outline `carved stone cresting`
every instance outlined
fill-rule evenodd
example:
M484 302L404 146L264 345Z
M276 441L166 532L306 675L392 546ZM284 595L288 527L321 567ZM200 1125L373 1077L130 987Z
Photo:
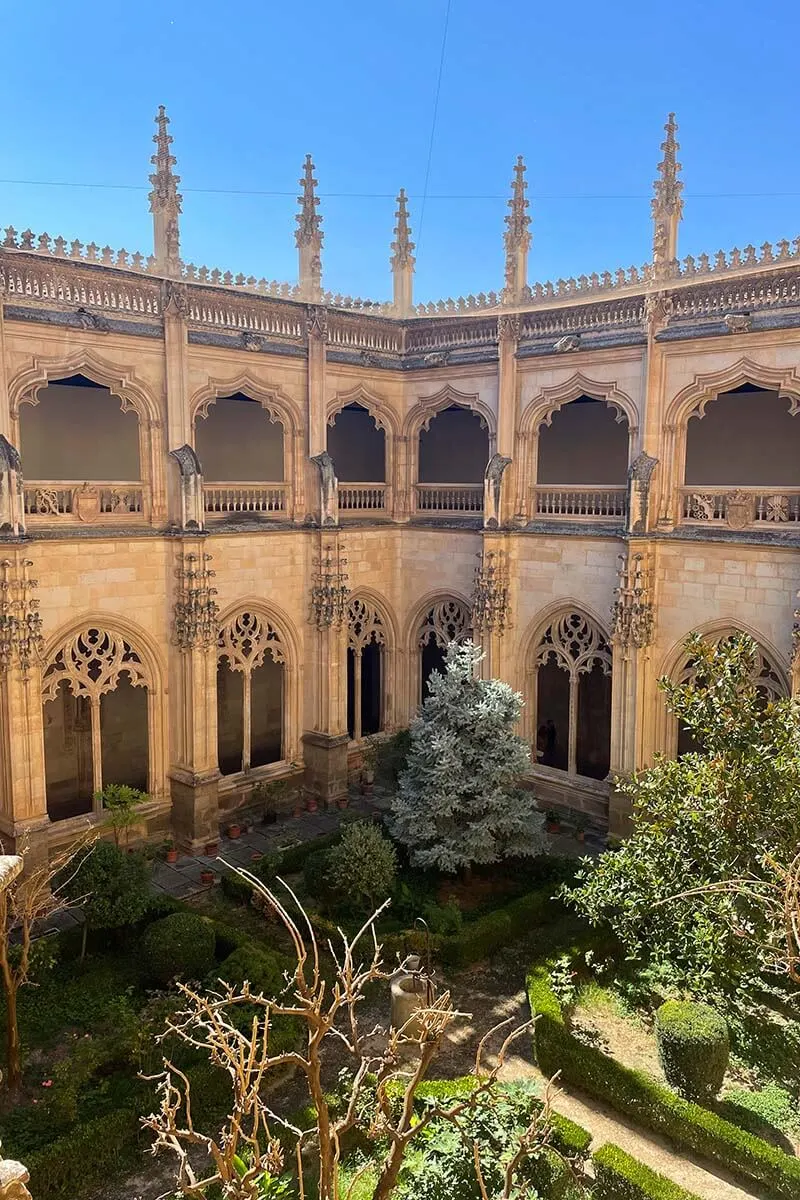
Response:
M310 622L321 631L332 626L340 627L347 615L350 590L347 584L348 576L344 569L348 560L342 556L343 546L336 542L330 541L323 545L319 555L314 561L314 573L311 591L311 605Z
M126 673L132 686L149 688L152 684L148 671L139 654L125 638L117 633L95 626L86 628L70 636L57 652L52 656L44 672L42 688L42 698L44 702L55 700L62 682L66 682L73 696L88 698L98 709L101 696L115 689L122 674Z
M4 435L0 434L0 533L7 533L17 536L25 533L24 506L24 493L20 454Z
M34 660L40 656L43 644L42 619L38 610L39 602L33 595L39 581L30 578L29 571L32 564L30 560L12 561L7 559L0 562L0 673L4 673L12 666L17 666L25 678Z
M652 477L659 460L642 451L631 464L628 471L628 530L632 533L644 533L647 529L648 521L649 496Z
M579 349L581 344L581 334L566 334L556 341L553 348L556 353L563 353Z
M478 555L479 564L476 568L471 605L473 629L477 632L483 632L503 634L508 624L510 616L508 571L505 553L485 550Z
M318 468L320 480L320 502L321 526L334 526L338 523L337 482L333 460L327 450L311 458L311 462Z
M503 474L512 461L509 457L496 453L490 459L485 472L484 485L484 528L499 528L501 517L501 489Z
M176 644L184 651L198 647L207 648L215 644L218 637L219 608L214 598L218 590L210 584L216 573L208 568L213 556L206 553L181 553L176 573L178 584L174 612L174 633Z
M446 650L451 642L463 643L472 636L472 615L469 609L461 600L454 598L446 598L436 602L428 612L420 628L418 642L420 649L432 641L442 650Z
M615 590L615 600L611 610L612 640L626 653L631 649L642 649L650 645L653 633L654 617L651 589L651 570L644 554L639 552L629 553L619 556L618 586Z

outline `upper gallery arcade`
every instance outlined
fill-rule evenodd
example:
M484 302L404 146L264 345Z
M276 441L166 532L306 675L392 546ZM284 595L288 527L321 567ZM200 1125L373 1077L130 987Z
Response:
M392 300L374 304L324 291L322 214L312 160L304 163L297 219L298 283L279 284L183 262L180 249L181 194L164 108L158 113L150 197L155 242L150 256L8 228L0 248L0 833L38 830L45 838L91 807L105 781L136 783L152 796L154 819L194 846L262 779L303 768L308 792L328 802L341 796L349 760L366 734L408 723L450 638L474 637L487 652L483 667L521 690L539 794L617 823L612 777L685 747L685 736L666 716L656 679L692 671L680 648L695 628L717 638L744 627L758 640L765 691L796 691L800 671L793 626L800 567L800 239L681 259L677 250L683 203L674 118L669 116L654 188L652 258L642 267L530 285L531 227L523 161L515 164L504 234L505 276L499 292L419 305L413 295L415 259L408 200L400 191L391 254Z

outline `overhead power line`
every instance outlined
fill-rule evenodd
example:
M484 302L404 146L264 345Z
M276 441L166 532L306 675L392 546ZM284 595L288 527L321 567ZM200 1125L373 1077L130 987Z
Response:
M146 192L150 190L146 185L79 181L19 179L0 179L0 185L65 188L80 188L96 190L121 190ZM530 192L531 200L650 200L650 193L558 193ZM201 188L181 187L182 193L243 196L296 197L296 192L274 189L222 188ZM757 192L728 192L684 193L685 199L719 199L796 198L800 195L799 191L761 191ZM430 200L476 200L497 201L507 199L506 194L478 193L422 193L423 202ZM322 198L377 199L395 201L395 192L323 192L316 193ZM409 199L419 199L421 194L409 193Z
M417 230L417 249L420 250L426 203L428 196L428 190L439 105L451 7L451 0L447 1L437 80L431 126L423 191Z

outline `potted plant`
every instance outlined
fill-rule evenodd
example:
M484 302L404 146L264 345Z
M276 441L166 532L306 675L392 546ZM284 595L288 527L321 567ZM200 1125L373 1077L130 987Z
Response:
M215 880L215 873L209 868L201 870L200 881L203 886L212 886Z
M237 823L232 823L227 830L227 835L230 839L235 840L241 836L241 826Z
M589 824L589 820L587 814L583 812L576 813L574 824L574 832L575 840L581 843L585 842L585 833Z
M178 852L171 837L167 837L164 842L163 847L165 861L171 864L176 862L178 857Z
M204 852L206 857L215 858L218 852L218 841L207 842Z
M555 834L559 833L561 828L560 813L555 809L551 808L546 810L545 817L547 832Z
M127 848L131 828L138 824L141 819L137 809L151 798L144 792L128 785L111 783L106 785L95 797L101 809L108 814L107 822L113 831L114 843L119 849L120 843L120 836L124 834L124 842Z
M375 775L379 748L378 743L374 737L369 737L364 741L362 752L361 793L368 796L373 794Z
M257 783L253 789L253 799L262 806L263 820L265 824L273 824L277 822L279 813L287 807L290 800L297 791L293 776ZM290 768L293 772L296 768L296 764L292 763Z

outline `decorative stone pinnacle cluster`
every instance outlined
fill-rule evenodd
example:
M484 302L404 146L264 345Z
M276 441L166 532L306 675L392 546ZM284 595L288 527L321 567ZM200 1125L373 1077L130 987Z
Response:
M397 198L398 208L396 212L395 241L390 245L393 252L390 262L393 269L414 267L415 261L413 254L415 243L411 240L407 206L407 199L405 189L401 188Z

